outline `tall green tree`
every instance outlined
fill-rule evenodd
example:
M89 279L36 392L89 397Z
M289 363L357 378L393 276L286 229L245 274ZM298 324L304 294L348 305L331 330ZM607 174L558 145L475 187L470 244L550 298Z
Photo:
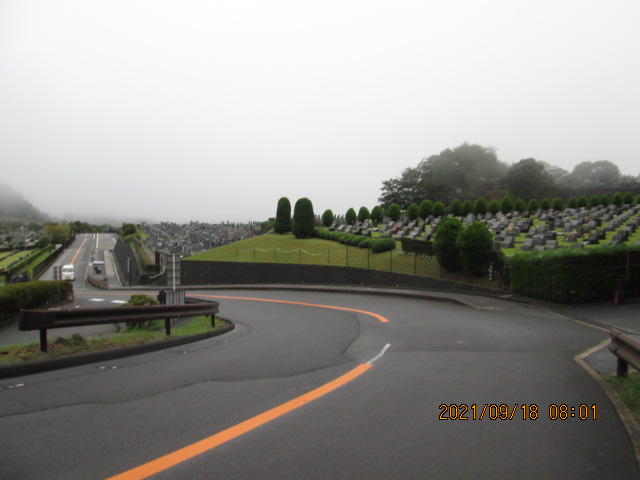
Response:
M299 199L298 199L294 207L293 226L292 232L296 238L306 238L315 236L315 216L312 203L308 198L304 197Z
M417 203L426 198L431 198L448 203L457 197L474 198L483 195L496 184L496 179L502 178L506 171L506 165L498 160L495 149L478 145L465 143L453 149L448 149L422 160L417 167L408 168L403 171L400 177L383 182L382 193L379 200L384 206L394 202L406 207L412 203Z
M557 185L553 177L547 170L544 163L531 158L526 158L509 167L504 179L505 184L512 195L520 197L527 201L533 198L538 198L555 195L557 189Z
M291 213L291 205L289 199L286 197L281 197L278 202L277 207L276 218L274 224L274 232L278 234L283 234L292 230Z

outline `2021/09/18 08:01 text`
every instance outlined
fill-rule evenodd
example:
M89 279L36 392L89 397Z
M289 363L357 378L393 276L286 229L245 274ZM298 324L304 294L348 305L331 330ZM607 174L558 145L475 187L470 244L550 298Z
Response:
M571 419L588 420L597 420L597 405L582 404L574 406L566 404L551 404L546 408L541 409L537 404L466 404L439 404L440 416L440 420L513 420L519 419L524 420L537 420L547 411L549 420L567 420Z

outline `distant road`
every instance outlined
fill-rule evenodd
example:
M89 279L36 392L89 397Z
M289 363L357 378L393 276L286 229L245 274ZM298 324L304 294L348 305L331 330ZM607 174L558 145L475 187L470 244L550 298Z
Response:
M117 235L110 233L86 233L82 234L78 234L75 239L53 265L42 274L40 280L53 280L53 267L73 264L75 268L76 278L74 285L74 289L83 288L92 288L90 284L86 281L87 274L89 270L91 261L96 260L104 260L103 254L104 250L113 250L117 239Z

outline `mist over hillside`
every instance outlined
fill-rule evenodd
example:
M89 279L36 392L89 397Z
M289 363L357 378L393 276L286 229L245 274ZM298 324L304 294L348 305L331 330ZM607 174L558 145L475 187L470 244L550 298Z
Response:
M43 222L49 221L51 217L36 208L22 195L6 184L0 183L0 220L17 220Z

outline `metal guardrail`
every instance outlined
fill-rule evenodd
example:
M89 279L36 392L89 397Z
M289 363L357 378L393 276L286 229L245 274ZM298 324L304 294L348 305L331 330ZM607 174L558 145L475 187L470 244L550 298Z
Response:
M46 310L24 309L20 312L19 329L25 331L40 330L40 346L42 352L47 352L47 329L104 324L132 322L139 323L151 320L165 319L165 332L168 337L171 332L171 318L198 316L202 315L211 316L211 323L214 327L215 315L219 310L219 302L200 302L181 305L155 305L107 308L80 308L53 310Z
M616 329L610 330L611 340L608 348L617 358L617 365L616 372L617 376L626 376L628 371L628 365L631 364L636 370L640 370L640 341L633 338L628 335L622 333Z

